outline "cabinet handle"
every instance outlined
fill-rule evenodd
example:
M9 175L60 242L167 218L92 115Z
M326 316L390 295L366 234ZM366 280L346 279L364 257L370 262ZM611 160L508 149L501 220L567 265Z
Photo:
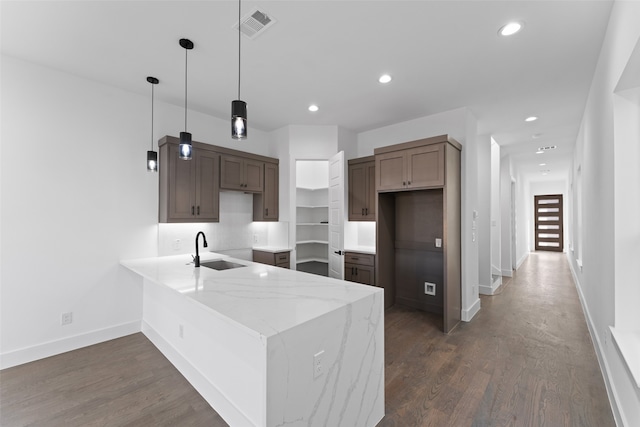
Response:
M365 208L365 215L368 215L368 208Z
M404 180L402 184L404 186L406 186L406 182Z
M358 273L358 270L356 266L355 270L355 274L357 277Z
M357 257L352 257L353 260L359 260L359 258Z
M281 256L280 255L279 260L285 260L286 258L286 256Z
M194 210L195 210L194 206L192 206L191 213L191 215L194 215L195 214Z
M200 206L197 206L197 215L200 215Z
M265 211L266 212L265 215L268 216L268 208L266 208Z
M408 185L411 185L411 181L408 181Z
M354 267L351 267L351 274L353 277L354 273Z

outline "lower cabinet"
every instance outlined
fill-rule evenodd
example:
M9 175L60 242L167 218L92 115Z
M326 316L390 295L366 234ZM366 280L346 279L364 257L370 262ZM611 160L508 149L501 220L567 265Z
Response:
M253 261L255 262L290 269L290 251L284 251L276 252L257 250L253 250Z
M345 254L345 265L344 263L345 272L344 276L345 280L363 284L375 286L375 278L374 274L375 266L375 255L356 252L351 252L347 251Z

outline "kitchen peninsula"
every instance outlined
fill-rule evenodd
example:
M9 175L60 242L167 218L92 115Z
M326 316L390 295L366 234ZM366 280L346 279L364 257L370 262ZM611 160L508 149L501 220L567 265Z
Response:
M244 266L220 271L205 267L195 268L189 255L182 255L122 261L123 266L136 273L143 288L143 308L142 331L191 383L221 416L232 426L311 426L320 425L373 427L384 417L384 305L382 289L227 257L220 254L208 252L201 254L201 263L223 259Z

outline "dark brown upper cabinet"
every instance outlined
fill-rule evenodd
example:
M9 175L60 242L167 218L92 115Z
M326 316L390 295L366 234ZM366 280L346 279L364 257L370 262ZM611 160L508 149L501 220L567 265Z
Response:
M219 154L215 152L202 147L195 148L192 160L188 161L179 159L179 142L176 137L169 141L167 136L160 141L160 162L159 166L160 182L159 205L159 222L165 223L176 222L219 222Z
M260 193L254 193L253 208L253 221L278 221L279 217L279 165L274 163L264 162L264 190Z
M421 146L394 151L393 146L385 148L381 154L376 154L376 184L377 191L390 191L424 189L440 187L444 185L445 170L444 165L444 144Z
M226 154L222 154L220 162L220 189L235 190L249 192L262 192L264 187L263 183L264 175L264 162L248 158Z
M219 222L219 193L221 189L253 193L254 203L254 221L277 221L279 216L279 163L278 159L193 141L193 159L189 161L178 159L179 137L165 136L159 140L160 153L159 172L160 179L159 208L159 222Z
M348 161L348 185L349 191L348 206L349 212L348 219L351 221L376 221L375 200L376 191L375 186L375 156L362 157L364 158L352 159Z

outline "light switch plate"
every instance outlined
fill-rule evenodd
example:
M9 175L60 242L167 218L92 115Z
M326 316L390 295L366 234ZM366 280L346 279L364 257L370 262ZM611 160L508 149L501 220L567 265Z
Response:
M442 247L442 239L440 238L436 238L435 241L435 247L439 248Z

